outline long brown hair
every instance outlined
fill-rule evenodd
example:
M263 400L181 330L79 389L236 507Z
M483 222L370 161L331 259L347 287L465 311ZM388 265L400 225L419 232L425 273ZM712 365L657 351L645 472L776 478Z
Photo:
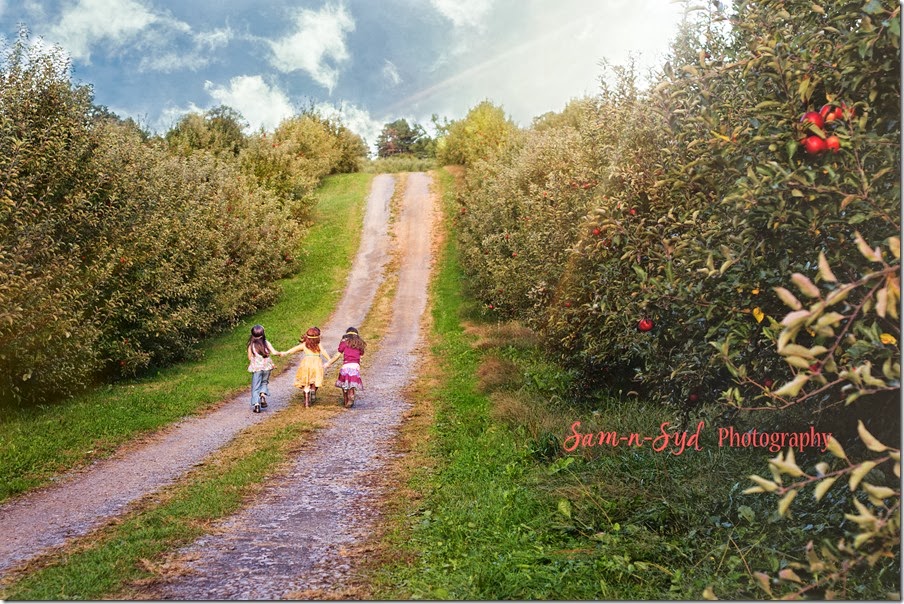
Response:
M306 348L312 352L316 353L320 353L320 330L316 327L311 327L304 333L302 340Z
M252 347L252 352L257 354L266 358L270 356L269 346L265 335L263 326L258 324L252 327L250 336L248 342L248 346Z
M366 348L366 344L363 339L359 336L357 328L349 327L344 335L342 339L345 340L347 346L359 350L360 350L363 354Z

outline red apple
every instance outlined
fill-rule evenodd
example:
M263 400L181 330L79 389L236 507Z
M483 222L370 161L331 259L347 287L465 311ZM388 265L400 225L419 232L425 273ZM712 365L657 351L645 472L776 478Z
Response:
M642 332L648 332L652 330L654 326L653 321L647 318L644 318L639 321L637 325L637 329Z
M838 137L833 134L826 139L825 143L828 150L832 152L837 152L840 148L840 141Z
M631 208L629 211L629 214L633 216L634 214L635 216L637 212L635 208Z
M811 155L815 155L823 153L827 149L826 141L816 135L812 135L805 138L803 145L807 153Z
M596 236L600 235L600 231L601 232L599 228L594 228L592 232L593 235Z
M488 308L492 310L493 308L494 310L494 305L489 303Z
M564 304L565 307L570 307L571 305L570 301L566 301Z
M687 399L691 402L697 402L700 396L696 393L691 393Z
M516 252L512 252L512 256L513 258L517 257L517 253Z
M774 383L775 382L771 379L767 379L763 381L763 386L767 389L771 389Z
M822 107L820 114L827 124L843 119L844 115L842 108L831 104L827 104Z
M825 124L823 118L819 112L811 111L804 114L801 119L801 122L805 124L811 123L821 129L824 128Z

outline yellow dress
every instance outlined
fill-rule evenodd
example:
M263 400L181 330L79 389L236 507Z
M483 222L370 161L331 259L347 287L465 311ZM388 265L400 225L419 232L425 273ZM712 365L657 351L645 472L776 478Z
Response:
M306 346L302 346L301 350L302 354L302 359L296 374L294 383L295 387L303 389L312 384L318 388L322 386L324 374L323 363L321 359L330 360L329 356L322 351L318 352L312 352Z

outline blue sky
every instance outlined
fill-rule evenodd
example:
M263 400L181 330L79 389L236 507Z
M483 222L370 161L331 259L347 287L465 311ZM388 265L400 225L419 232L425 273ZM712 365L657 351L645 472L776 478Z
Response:
M560 110L571 99L596 92L601 59L623 64L632 53L642 66L659 66L682 16L682 5L665 0L344 0L0 0L0 37L13 40L20 24L26 25L33 39L59 45L71 56L73 80L93 85L96 102L157 132L165 132L182 114L226 104L243 114L251 130L270 129L308 103L340 114L346 124L373 143L383 124L402 117L428 126L431 113L456 120L484 98L501 105L516 122L527 126L535 115Z

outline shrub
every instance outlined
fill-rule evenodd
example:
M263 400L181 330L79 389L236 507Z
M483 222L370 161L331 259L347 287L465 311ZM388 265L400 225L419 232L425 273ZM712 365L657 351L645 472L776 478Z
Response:
M606 372L641 381L652 398L684 406L691 400L714 402L734 378L722 363L721 343L728 342L735 369L744 377L781 382L794 373L771 353L785 304L773 292L794 272L816 280L819 254L849 282L858 274L856 233L875 246L899 232L899 113L897 9L878 3L834 5L820 13L811 2L742 3L729 16L731 29L706 21L686 27L658 83L648 94L636 91L632 69L616 71L617 80L602 91L580 130L589 156L576 151L549 165L547 173L583 167L599 180L591 190L593 210L576 226L564 227L576 236L551 249L570 248L566 267L548 300L546 335L591 376ZM476 218L462 220L463 241L470 242L471 255L465 257L481 298L494 281L521 293L544 266L535 259L501 272L472 252L480 242L489 250L514 225L506 216L522 212L517 163L530 160L504 153L477 169L480 193L469 192L466 210ZM823 129L801 122L803 113L835 105L848 111ZM810 135L840 139L839 150L816 155L804 151L799 140ZM897 339L898 327L880 316L877 331ZM547 115L534 126L541 132L557 131L556 120ZM539 316L537 307L528 311L513 305L514 318ZM653 331L637 332L637 322L645 316L653 321ZM808 346L818 345L821 335L810 329ZM889 292L895 300L897 277L889 275ZM746 384L748 394L763 391ZM574 123L573 115L558 121Z
M543 320L568 257L569 247L578 235L582 217L592 207L593 189L598 183L586 136L572 127L527 132L496 156L494 161L479 162L469 170L457 220L461 233L463 261L468 268L469 282L473 292L490 309L501 318L518 316L534 326Z
M281 198L241 172L232 153L171 153L163 142L151 140L132 123L120 120L93 106L90 89L70 84L67 61L59 51L36 50L24 31L7 51L0 74L0 237L0 375L2 403L48 401L81 389L99 378L127 375L190 355L196 340L273 300L279 293L272 282L298 268L296 257L303 232L298 200ZM293 149L301 149L304 142L331 143L313 125L285 128ZM335 165L315 158L303 168L321 176ZM304 184L306 197L317 182ZM337 160L341 154L333 149L330 157Z
M243 131L247 124L238 112L226 106L220 106L207 111L203 114L193 113L186 114L165 135L165 139L171 151L186 156L203 149L223 158L235 158L247 144Z
M30 44L24 31L6 53L0 73L0 221L0 351L0 390L5 397L21 398L27 389L39 396L64 384L83 385L100 362L98 353L91 345L100 334L100 326L82 319L88 309L82 293L90 289L95 279L80 261L82 256L93 255L97 247L81 240L79 224L97 232L105 209L90 202L91 178L80 166L98 144L91 136L91 93L87 87L72 87L65 78L69 64L60 51L40 51Z
M457 164L468 166L475 165L479 160L488 158L505 147L517 133L517 127L505 114L502 108L494 105L488 101L483 101L471 109L463 119L452 122L445 130L446 134L436 142L436 154L438 162L442 165Z
M326 175L345 170L351 171L359 169L366 149L362 139L337 122L323 118L314 112L307 112L284 120L271 135L261 132L249 138L246 146L239 158L243 171L288 204L294 217L300 220L309 219L309 212L315 200L314 189Z

